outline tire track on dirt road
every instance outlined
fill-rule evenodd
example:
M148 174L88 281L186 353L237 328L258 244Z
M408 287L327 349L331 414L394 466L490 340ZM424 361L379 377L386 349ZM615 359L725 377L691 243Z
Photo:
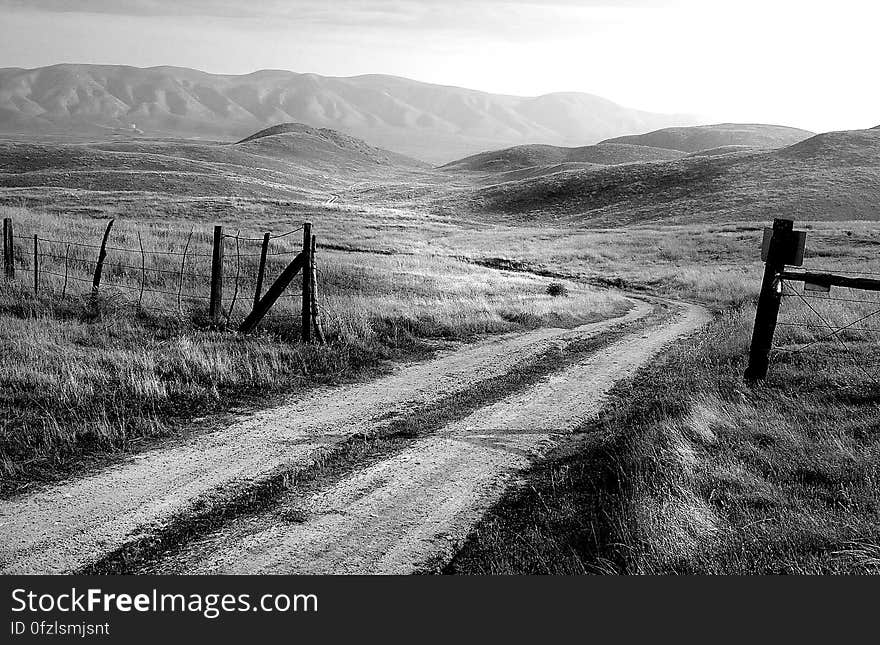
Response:
M320 463L353 436L371 436L393 425L394 418L448 397L464 396L486 381L501 379L539 357L557 352L585 339L602 336L611 329L636 322L651 313L652 305L633 299L633 308L624 316L572 329L541 329L526 333L508 334L438 354L433 360L399 366L389 375L368 382L312 390L280 406L243 417L227 427L197 435L180 444L140 454L98 472L0 502L0 569L4 573L66 573L85 569L116 552L124 563L128 548L160 548L191 517L204 517L230 503L247 505L252 496L270 490L281 493L303 472Z
M709 317L701 307L686 305L670 320L655 322L648 328L632 331L582 361L552 373L540 381L450 423L389 458L356 471L332 485L305 497L294 491L269 512L235 522L158 561L145 572L157 573L252 574L405 574L426 569L437 570L451 558L470 530L519 472L554 444L554 436L579 429L599 413L607 393L617 381L628 377L676 338L696 331Z

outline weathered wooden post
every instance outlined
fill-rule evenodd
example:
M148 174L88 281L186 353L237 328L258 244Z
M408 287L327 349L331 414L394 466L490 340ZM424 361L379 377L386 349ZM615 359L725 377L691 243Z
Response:
M302 323L301 339L303 343L310 343L312 334L311 295L311 286L312 282L311 271L313 267L311 260L311 242L312 238L311 229L311 222L304 222L303 227L303 238L302 253L304 257L304 267L302 283L302 313L301 317Z
M38 234L33 234L33 252L34 256L33 265L33 270L34 290L35 296L38 292L39 286L39 241Z
M15 278L14 255L14 239L13 222L12 218L6 217L4 220L3 232L4 248L4 271L6 279L11 280Z
M223 230L222 226L217 225L214 228L212 254L212 260L210 292L209 316L213 324L219 324L222 312L223 267L224 245Z
M93 287L92 292L94 298L98 295L102 274L103 265L106 258L106 246L115 219L111 219L108 223L103 236L96 264L93 280Z
M311 317L314 325L314 329L318 342L322 344L326 344L326 339L321 322L317 294L316 259L316 236L312 235L311 239L309 263L310 284L311 306Z
M262 292L262 287L264 279L270 237L270 233L266 232L263 238L259 264L255 291L253 305L255 309L260 300Z
M782 284L779 275L784 271L786 264L802 265L805 236L805 232L793 230L793 220L778 218L774 220L772 229L765 230L765 237L762 249L762 258L766 262L757 307L749 354L748 366L745 372L745 379L752 382L765 379L769 366L769 359L782 296Z

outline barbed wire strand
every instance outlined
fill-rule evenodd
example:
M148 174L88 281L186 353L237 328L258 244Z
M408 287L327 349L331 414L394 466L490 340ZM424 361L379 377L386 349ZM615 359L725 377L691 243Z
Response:
M843 302L863 304L880 304L880 300L846 298L833 297L814 296L803 293L804 297L810 297L811 300L816 301L824 301ZM793 293L783 294L783 297L788 298L794 297L801 294L795 290Z
M777 326L797 327L802 328L825 329L825 325L793 322L778 322ZM880 328L856 327L848 327L846 331L859 331L880 332Z

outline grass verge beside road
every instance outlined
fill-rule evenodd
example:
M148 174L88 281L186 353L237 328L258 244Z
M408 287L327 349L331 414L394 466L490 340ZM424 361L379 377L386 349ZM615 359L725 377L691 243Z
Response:
M513 573L702 573L753 574L776 573L880 573L880 435L876 421L880 405L876 384L853 367L853 345L858 360L876 363L880 358L876 344L864 339L816 345L816 350L777 357L767 383L751 388L742 379L754 308L743 308L718 315L711 325L692 338L675 345L631 383L618 385L604 414L527 473L522 484L511 490L477 527L446 572L484 574Z

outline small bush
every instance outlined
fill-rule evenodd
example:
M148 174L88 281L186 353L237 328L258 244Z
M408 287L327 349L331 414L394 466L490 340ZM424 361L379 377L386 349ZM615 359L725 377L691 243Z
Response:
M547 294L554 297L563 296L568 296L569 294L568 288L564 284L557 282L553 282L548 285L546 291Z

